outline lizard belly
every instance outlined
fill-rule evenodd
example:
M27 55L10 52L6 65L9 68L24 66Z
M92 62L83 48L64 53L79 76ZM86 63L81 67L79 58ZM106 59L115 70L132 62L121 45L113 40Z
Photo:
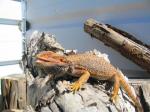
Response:
M92 73L90 72L91 75L89 75L93 78L100 80L107 80L111 79L110 75L107 74L102 72L98 74Z

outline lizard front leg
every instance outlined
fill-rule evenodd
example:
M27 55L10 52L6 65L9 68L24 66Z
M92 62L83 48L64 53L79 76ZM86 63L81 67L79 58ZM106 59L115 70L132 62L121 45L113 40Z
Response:
M82 85L86 83L90 76L90 73L89 72L84 70L84 71L79 70L78 72L77 70L78 73L81 72L82 74L80 78L75 82L70 85L70 90L74 92L78 91L81 87Z
M114 102L117 100L118 93L120 85L120 81L118 80L120 80L118 76L116 75L115 74L113 78L114 82L114 85L111 98L111 101Z

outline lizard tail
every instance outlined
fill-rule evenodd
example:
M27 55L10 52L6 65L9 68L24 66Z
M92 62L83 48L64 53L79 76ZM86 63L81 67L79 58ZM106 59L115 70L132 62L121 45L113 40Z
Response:
M132 100L134 105L137 109L138 112L143 112L143 109L141 104L139 100L135 94L134 93L130 85L126 80L124 75L122 73L120 70L121 73L119 73L120 80L120 84L124 89L128 95Z

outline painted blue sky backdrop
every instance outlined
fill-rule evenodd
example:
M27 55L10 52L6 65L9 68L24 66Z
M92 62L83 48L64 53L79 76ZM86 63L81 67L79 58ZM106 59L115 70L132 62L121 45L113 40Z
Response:
M136 36L143 36L141 37L148 39L146 40L142 40L148 44L150 43L149 34L150 36L150 30L149 32L150 26L150 1L148 0L111 0L107 1L101 0L68 0L70 1L62 0L47 0L43 2L44 1L36 0L28 0L28 18L32 23L34 28L44 28L55 29L75 27L83 27L83 24L86 19L91 17L96 19L105 23L111 24L120 28L122 28L127 31L134 34Z

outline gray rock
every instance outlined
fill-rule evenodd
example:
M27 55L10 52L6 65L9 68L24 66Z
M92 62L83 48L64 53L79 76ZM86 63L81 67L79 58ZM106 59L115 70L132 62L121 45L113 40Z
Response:
M41 112L54 112L52 111L51 111L49 107L47 105L46 107L42 107L41 110Z
M149 111L148 112L150 111L150 83L143 83L141 87L143 95L143 99L145 104L144 107L145 107L145 111Z

